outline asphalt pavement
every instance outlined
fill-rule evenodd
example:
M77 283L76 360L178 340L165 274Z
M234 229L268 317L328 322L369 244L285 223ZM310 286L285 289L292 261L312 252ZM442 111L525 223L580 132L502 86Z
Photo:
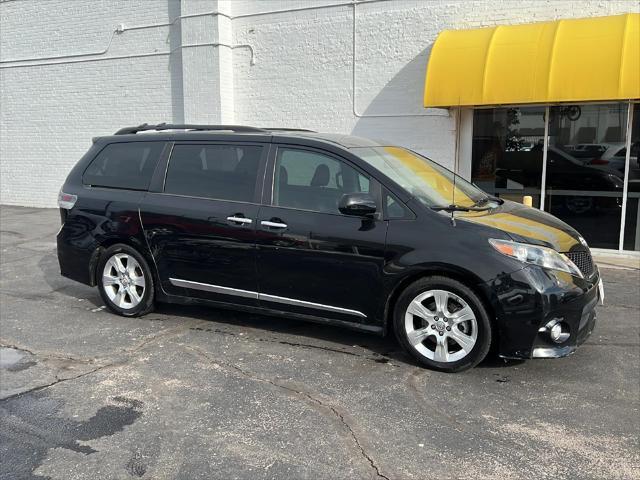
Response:
M57 210L1 206L0 215L0 479L344 479L572 478L615 479L640 478L640 270L603 268L607 302L598 308L599 320L593 335L574 355L563 359L508 362L493 358L462 374L444 374L420 368L390 339L286 319L193 306L160 305L155 312L138 319L121 318L106 311L96 290L60 277L54 243L60 220Z

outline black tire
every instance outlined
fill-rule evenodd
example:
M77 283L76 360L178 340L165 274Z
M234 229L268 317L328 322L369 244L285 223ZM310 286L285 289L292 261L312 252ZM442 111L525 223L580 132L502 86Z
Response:
M412 283L400 294L393 313L394 330L397 338L402 347L415 359L421 364L431 369L449 373L458 372L474 367L485 358L490 349L492 340L492 328L488 313L483 303L475 292L459 281L443 276L428 276L420 279ZM439 362L429 358L420 352L411 344L405 325L405 315L410 304L419 295L430 290L443 290L454 294L464 301L474 313L477 327L475 343L468 354L459 360L447 362ZM435 340L426 339L422 342L435 342L438 337L432 334Z
M153 274L148 264L143 256L136 249L124 244L115 244L107 249L103 252L97 265L96 274L96 282L101 296L107 308L116 314L127 317L137 317L142 316L152 311L154 307L155 287ZM117 254L124 254L134 258L141 270L145 283L141 297L138 303L129 308L124 308L116 304L110 297L105 288L110 288L104 284L103 275L107 262Z

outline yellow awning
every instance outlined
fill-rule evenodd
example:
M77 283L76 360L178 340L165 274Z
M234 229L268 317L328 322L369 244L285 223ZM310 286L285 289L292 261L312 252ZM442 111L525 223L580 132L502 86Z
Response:
M640 98L640 13L614 16L589 18L467 30L441 32L433 46L427 68L424 97L424 107L474 106L487 105L617 100Z

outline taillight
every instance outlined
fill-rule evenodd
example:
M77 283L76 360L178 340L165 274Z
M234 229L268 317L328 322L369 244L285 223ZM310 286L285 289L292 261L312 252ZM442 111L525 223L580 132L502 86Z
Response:
M599 158L591 160L590 164L593 165L606 165L609 163L608 161L601 158Z
M74 195L66 193L61 190L58 196L58 204L60 208L68 210L72 208L75 204L77 200L77 195Z

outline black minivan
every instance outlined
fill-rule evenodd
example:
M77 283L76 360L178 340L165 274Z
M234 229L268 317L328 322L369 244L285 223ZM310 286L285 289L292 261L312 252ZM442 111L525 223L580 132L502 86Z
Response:
M194 303L199 302L343 326L384 335L392 331L406 351L426 367L451 372L473 367L486 356L491 346L504 358L562 357L573 352L592 332L596 320L595 305L603 296L602 282L585 241L574 229L545 212L491 196L441 166L408 149L356 137L288 129L264 129L235 125L144 125L122 129L112 136L95 138L92 146L70 173L59 195L62 224L57 240L61 275L97 287L108 309L125 316L145 315L158 302Z

